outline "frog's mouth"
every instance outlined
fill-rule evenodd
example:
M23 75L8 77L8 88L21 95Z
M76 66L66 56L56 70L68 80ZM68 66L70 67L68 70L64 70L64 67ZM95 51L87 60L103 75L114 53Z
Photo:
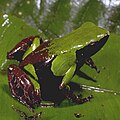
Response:
M109 35L106 35L106 36L101 39L101 40L94 42L89 43L87 46L82 49L77 51L77 58L79 59L83 58L81 59L85 59L89 58L100 50L104 45L107 41L109 37Z

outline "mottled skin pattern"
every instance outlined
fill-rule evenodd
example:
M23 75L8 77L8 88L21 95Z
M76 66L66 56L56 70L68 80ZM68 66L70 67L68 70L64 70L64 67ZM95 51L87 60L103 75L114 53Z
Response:
M29 108L33 108L36 105L40 104L41 100L41 96L40 91L36 91L35 92L34 87L32 83L26 73L19 68L18 66L14 65L10 65L8 69L8 76L10 89L12 93L12 96L17 98L18 99L24 104L26 104Z
M8 51L7 58L10 59L15 59L19 61L21 61L23 56L23 55L28 48L29 48L33 41L37 36L31 36L29 37L24 39L20 42L9 52ZM19 52L18 53L18 51L19 51Z
M86 98L81 99L81 98L73 93L74 92L70 90L66 87L62 86L62 89L59 89L60 84L63 77L61 76L54 76L51 70L51 64L54 59L57 56L51 55L53 56L49 56L47 47L49 46L49 42L41 42L41 45L31 53L23 60L22 61L22 57L23 55L30 46L35 38L39 36L32 36L27 38L24 39L19 43L9 52L8 53L7 58L10 59L15 59L19 61L19 66L14 65L10 65L8 69L8 76L10 89L12 93L12 95L18 99L21 102L30 108L34 108L35 105L40 105L41 100L45 100L54 102L55 104L59 104L66 98L71 101L75 103L80 104L89 101L94 96L90 96ZM108 38L108 36L107 36L101 41L100 46L97 42L87 46L85 48L78 51L76 51L77 60L76 61L77 67L75 73L75 74L78 73L79 70L81 66L85 63L91 67L97 70L96 66L95 66L93 61L89 58L93 55L92 54L96 52L104 45ZM33 64L35 68L37 76L38 76L38 82L40 85L40 91L35 91L35 89L31 81L25 72L24 67L28 64Z

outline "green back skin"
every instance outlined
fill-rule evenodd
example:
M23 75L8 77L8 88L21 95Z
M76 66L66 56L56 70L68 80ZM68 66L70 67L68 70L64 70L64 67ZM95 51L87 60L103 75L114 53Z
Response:
M48 54L58 56L53 60L51 69L54 75L58 76L62 76L66 75L69 70L72 66L75 66L76 62L76 51L81 49L92 42L99 41L105 36L109 34L110 33L106 30L97 26L94 24L90 22L88 22L84 24L79 28L75 30L69 34L61 38L56 39L52 41L50 47L48 48L50 53ZM64 81L68 81L70 80L66 80ZM74 74L74 70L73 73L71 74ZM71 77L72 79L72 76Z
M66 52L79 50L87 45L91 42L94 41L98 41L109 33L108 31L102 28L101 28L90 22L87 22L82 25L82 26L75 30L63 37L56 39L55 38L52 42L51 40L50 47L48 48L49 50L49 54L52 55L58 55L62 54Z

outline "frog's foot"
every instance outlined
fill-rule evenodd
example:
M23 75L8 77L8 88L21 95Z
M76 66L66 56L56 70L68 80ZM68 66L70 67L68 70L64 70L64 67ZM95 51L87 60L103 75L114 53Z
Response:
M80 96L78 95L76 95L72 92L74 91L71 91L66 88L64 88L63 91L66 98L74 103L78 104L82 104L86 102L89 102L93 97L93 95L91 95L85 98L80 98Z
M41 118L41 116L42 112L38 113L35 114L31 116L27 116L27 114L26 113L22 111L17 108L16 108L12 105L13 110L19 113L20 117L24 118L24 120L35 120Z
M88 58L88 60L87 58L85 62L86 64L87 65L96 70L98 74L100 71L97 67L94 62L91 58Z

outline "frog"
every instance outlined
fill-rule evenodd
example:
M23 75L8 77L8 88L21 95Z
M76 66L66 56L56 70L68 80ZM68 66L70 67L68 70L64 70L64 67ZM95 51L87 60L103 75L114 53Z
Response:
M13 60L12 59L19 61L18 65L14 64L9 65L8 70L8 80L9 86L12 96L25 105L30 109L34 109L37 106L41 106L42 101L50 101L56 105L60 105L63 100L67 99L72 102L76 104L81 104L90 101L93 97L93 95L83 98L80 96L75 94L73 89L72 91L71 87L72 87L70 84L73 77L78 73L79 73L81 67L85 64L89 66L99 72L99 71L91 57L97 53L106 43L109 37L110 33L105 29L98 26L93 23L89 22L83 23L80 27L68 34L62 37L53 39L54 40L43 40L42 37L38 36L32 36L25 38L16 45L7 54L7 59Z

